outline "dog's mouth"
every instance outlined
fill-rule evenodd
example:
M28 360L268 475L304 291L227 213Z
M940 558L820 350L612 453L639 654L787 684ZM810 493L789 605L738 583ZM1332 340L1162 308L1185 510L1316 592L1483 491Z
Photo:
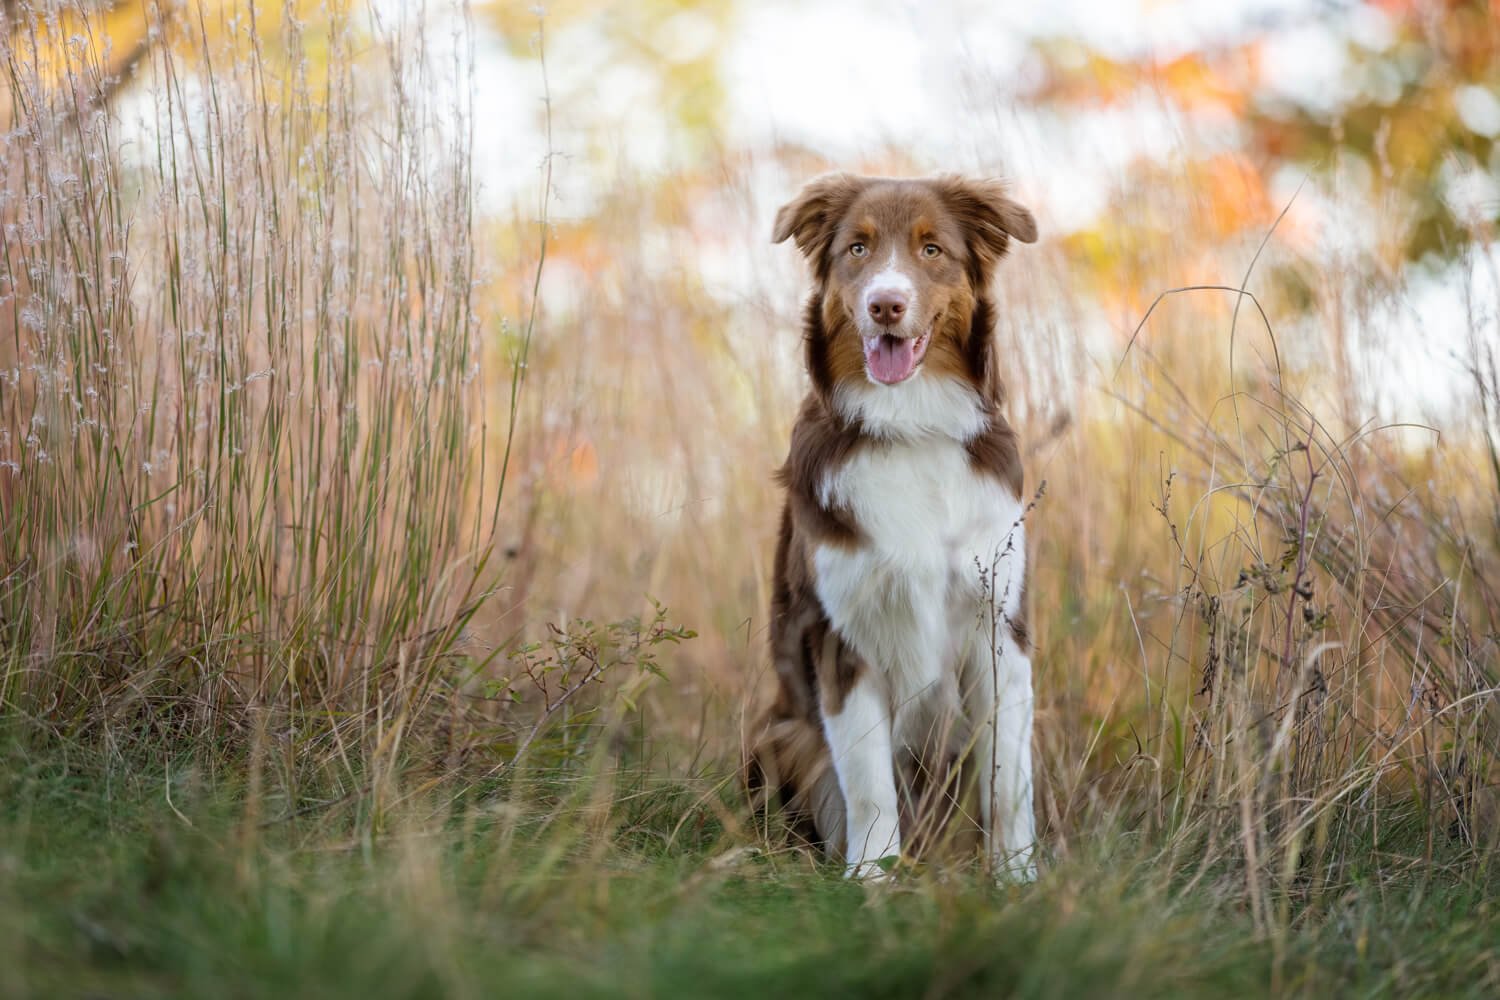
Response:
M923 358L931 338L931 327L925 332L914 338L905 338L887 334L880 334L862 337L867 371L874 380L886 385L898 384L912 376Z

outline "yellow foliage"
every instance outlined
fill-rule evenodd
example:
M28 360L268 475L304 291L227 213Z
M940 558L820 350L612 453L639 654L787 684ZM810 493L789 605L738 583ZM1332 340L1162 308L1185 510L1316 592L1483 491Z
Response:
M97 5L76 1L15 8L15 20L5 26L11 58L25 64L29 77L48 89L71 91L79 104L92 105L108 100L116 89L131 78L153 47L166 42L180 58L245 60L266 43L277 40L290 19L300 32L306 25L339 21L349 14L353 0L292 0L288 3L255 4L240 0L193 2L179 0L150 5L144 0L120 0ZM9 87L9 76L0 81L0 86Z

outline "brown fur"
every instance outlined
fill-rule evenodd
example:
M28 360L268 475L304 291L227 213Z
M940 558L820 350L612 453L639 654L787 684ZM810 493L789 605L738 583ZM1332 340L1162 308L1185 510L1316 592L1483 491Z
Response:
M993 270L1013 239L1035 241L1035 221L995 183L950 177L904 182L835 173L815 180L776 215L773 242L792 238L811 264L816 285L804 312L805 360L812 387L799 412L786 461L777 476L786 493L775 562L771 617L771 650L778 686L776 701L753 727L747 774L758 807L769 810L779 801L788 828L806 842L839 851L843 837L843 804L822 731L822 710L837 712L856 678L868 667L831 627L816 595L811 554L819 544L859 545L861 529L848 510L824 507L817 494L822 478L861 449L884 446L833 408L833 392L842 381L866 379L863 347L851 318L860 263L843 251L851 242L893 232L904 236L907 255L927 242L936 242L945 252L918 269L927 283L921 296L936 322L923 364L933 371L964 379L976 388L990 416L989 427L967 444L972 464L1020 496L1023 473L1015 434L1001 415L1003 392L993 347L994 304L988 289ZM973 813L962 808L970 781L957 771L955 755L945 748L902 766L902 831L915 853L944 834L953 815ZM1027 636L1023 613L1010 627L1020 642Z
M1017 612L1007 622L1013 639L1020 650L1031 652L1031 640L1029 622L1027 591L1024 584Z

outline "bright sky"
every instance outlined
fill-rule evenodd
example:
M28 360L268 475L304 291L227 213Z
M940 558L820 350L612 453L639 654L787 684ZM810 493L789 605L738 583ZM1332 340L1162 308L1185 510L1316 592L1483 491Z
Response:
M1149 52L1165 56L1233 39L1266 21L1308 22L1268 54L1284 87L1306 94L1326 91L1339 63L1336 37L1310 21L1327 6L1308 0L1233 0L1210 2L1052 0L1044 4L998 4L984 0L955 0L940 4L895 0L761 0L740 4L722 67L729 100L725 145L752 149L770 140L793 141L836 163L898 145L922 163L975 168L1005 167L1019 177L1043 178L1074 195L1067 200L1081 223L1093 207L1077 201L1079 170L1123 164L1142 147L1170 142L1169 124L1153 111L1085 120L1075 132L1094 146L1095 163L1085 167L1074 152L1036 134L1043 124L993 100L975 107L976 93L1003 97L1023 82L1028 42L1044 36L1071 36L1115 54ZM585 121L594 135L613 130L612 147L635 168L663 167L671 160L672 138L656 106L650 77L627 66L608 65L596 30L585 24L548 32L545 45L563 139L570 121ZM476 61L476 85L485 114L476 152L488 202L500 208L536 180L535 166L546 150L536 126L543 88L535 61L516 58L481 32ZM673 48L694 45L700 35L689 12L671 22Z

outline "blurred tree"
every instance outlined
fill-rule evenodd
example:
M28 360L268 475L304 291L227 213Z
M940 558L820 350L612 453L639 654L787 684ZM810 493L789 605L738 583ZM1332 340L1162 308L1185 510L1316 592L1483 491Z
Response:
M1318 165L1330 163L1338 155L1357 155L1369 164L1375 195L1409 206L1404 253L1412 261L1431 253L1446 258L1500 219L1500 192L1465 187L1481 175L1500 179L1500 154L1495 141L1500 132L1500 0L1379 0L1371 6L1383 11L1391 27L1382 44L1347 42L1346 96L1330 109L1289 100L1263 102L1251 109L1248 124L1253 148L1268 158Z
M132 79L156 38L150 31L145 6L137 0L101 0L65 5L18 0L0 0L0 32L4 37L4 52L11 64L0 77L0 88L5 88L4 101L0 105L0 128L9 129L18 117L17 102L25 101L24 84L32 81L48 88L70 87L76 107L82 109L111 100L115 93Z
M75 113L107 103L128 88L156 45L169 44L178 57L201 59L225 42L243 48L277 39L283 30L343 19L358 6L357 0L298 0L260 5L244 0L188 0L156 4L141 0L0 0L0 51L8 65L0 68L0 129L10 130L27 102L43 96L27 89L70 90ZM311 81L318 78L327 56L326 40L316 39L297 48L298 67ZM265 51L272 65L290 58L287 47L268 46Z
M1399 211L1402 234L1396 250L1402 260L1448 259L1500 219L1500 0L1368 0L1330 10L1322 4L1309 13L1288 13L1264 20L1243 39L1222 47L1191 52L1166 61L1152 57L1115 58L1068 39L1045 39L1034 47L1043 71L1027 97L1044 106L1109 106L1149 95L1166 100L1186 115L1212 115L1239 123L1241 150L1266 177L1278 165L1294 162L1319 171L1356 157L1364 168L1373 202ZM1309 29L1326 31L1336 40L1344 58L1337 87L1303 94L1272 86L1266 50L1279 34ZM1227 204L1243 193L1241 183L1220 186L1227 218L1237 211ZM1266 222L1263 211L1238 211L1242 224L1260 226Z
M507 47L518 57L535 57L534 40L544 19L547 34L554 38L576 32L587 34L599 53L581 84L590 87L598 85L597 73L607 68L627 68L651 79L659 110L683 138L700 140L712 135L720 124L726 97L719 70L737 5L731 0L634 0L628 4L604 0L562 0L544 5L523 4L512 0L480 0L479 16L499 33ZM576 105L579 94L558 95Z

